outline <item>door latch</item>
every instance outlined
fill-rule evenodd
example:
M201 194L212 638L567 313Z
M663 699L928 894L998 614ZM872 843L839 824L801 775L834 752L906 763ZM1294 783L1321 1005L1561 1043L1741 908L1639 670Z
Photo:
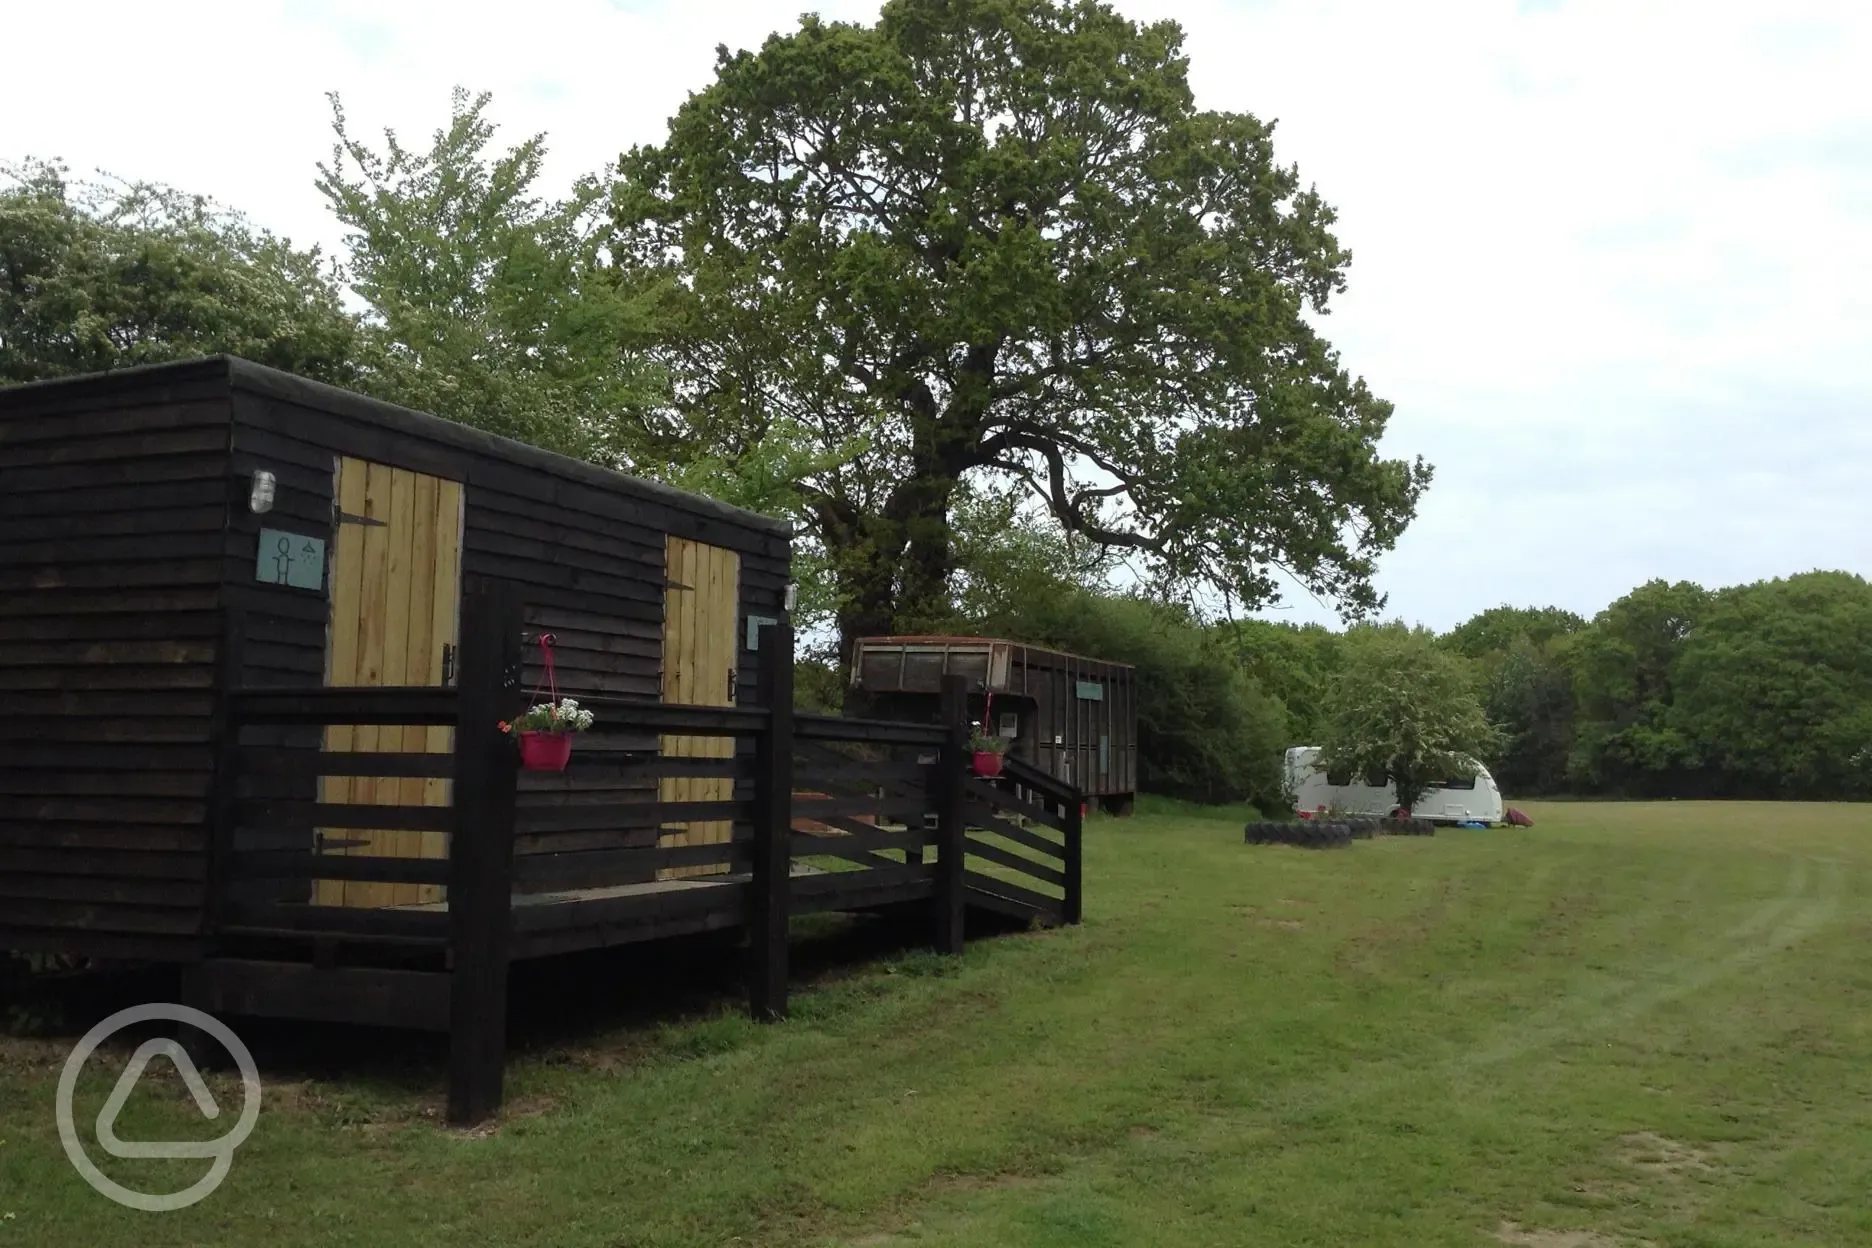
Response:
M729 705L734 705L736 701L738 684L738 671L732 667L728 673L728 680L727 699Z
M454 673L456 653L455 645L445 643L442 648L442 669L441 682L445 687L454 684Z

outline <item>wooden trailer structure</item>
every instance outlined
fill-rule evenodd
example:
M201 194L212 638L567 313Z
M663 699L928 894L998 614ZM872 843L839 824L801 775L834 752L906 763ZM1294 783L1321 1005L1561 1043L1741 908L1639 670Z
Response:
M787 919L808 910L927 906L938 946L955 952L970 904L1026 920L1076 923L1080 912L1078 795L1039 772L1022 800L968 778L964 691L952 681L940 723L854 721L793 714L788 531L756 515L232 358L215 358L0 390L0 948L182 964L185 1001L216 1012L421 1027L451 1034L450 1118L473 1122L499 1105L510 961L715 929L748 934L750 1005L760 1018L785 1014ZM599 716L563 773L525 773L499 724L525 707L550 646L559 688Z
M1111 813L1130 813L1137 789L1135 668L1002 639L942 636L890 636L859 639L851 666L851 680L880 715L934 722L938 716L940 688L946 675L964 676L972 695L972 719L979 724L986 707L992 734L1011 739L1008 755L1097 799Z

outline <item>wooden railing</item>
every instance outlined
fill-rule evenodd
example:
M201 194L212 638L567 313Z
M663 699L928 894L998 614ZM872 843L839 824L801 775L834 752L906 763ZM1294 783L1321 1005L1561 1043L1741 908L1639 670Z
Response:
M226 694L216 787L209 938L291 937L329 953L333 943L430 946L447 952L452 1119L472 1122L498 1101L509 958L631 937L589 935L604 924L664 924L676 910L746 927L751 941L750 1007L758 1018L783 1018L787 1008L787 925L792 913L934 900L934 945L959 953L969 900L1016 915L1077 923L1080 913L1080 796L1069 786L1009 759L1007 779L992 784L969 776L967 691L958 677L945 684L942 723L926 725L794 714L792 633L784 623L763 633L756 706L694 707L598 695L579 698L597 717L562 774L523 773L498 723L521 710L522 605L512 584L471 577L464 590L457 688L234 689ZM671 738L712 746L664 750Z

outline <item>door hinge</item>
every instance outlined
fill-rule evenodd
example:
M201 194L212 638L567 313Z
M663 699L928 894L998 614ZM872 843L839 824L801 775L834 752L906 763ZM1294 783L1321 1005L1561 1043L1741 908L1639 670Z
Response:
M387 521L380 519L346 513L334 504L334 513L339 524L351 524L376 527L388 527Z
M454 684L454 673L456 653L455 645L445 643L442 648L442 685L447 686Z
M738 670L731 668L728 673L728 683L727 696L729 705L735 705L738 686Z

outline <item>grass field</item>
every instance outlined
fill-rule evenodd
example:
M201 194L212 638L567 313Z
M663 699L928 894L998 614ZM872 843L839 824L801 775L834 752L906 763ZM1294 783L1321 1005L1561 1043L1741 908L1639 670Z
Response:
M1187 811L1095 823L1088 833L1086 926L976 943L958 966L915 952L819 974L784 1027L754 1028L701 995L640 1003L675 1024L578 1015L546 1025L512 1069L509 1113L497 1130L460 1135L438 1127L439 1071L433 1046L342 1034L329 1044L375 1046L363 1076L303 1075L299 1056L267 1057L267 1108L222 1190L196 1208L163 1216L122 1211L85 1188L62 1156L53 1124L53 1091L68 1040L0 1040L0 1245L243 1244L840 1245L1529 1245L1542 1248L1872 1244L1872 956L1872 806L1530 805L1539 827L1363 842L1333 854L1241 844L1239 823ZM124 1139L216 1135L175 1080L144 1085L125 1116ZM111 1162L110 1173L184 1187L204 1162ZM79 1119L94 1117L116 1076L92 1062ZM221 1104L239 1103L236 1086L217 1080Z

